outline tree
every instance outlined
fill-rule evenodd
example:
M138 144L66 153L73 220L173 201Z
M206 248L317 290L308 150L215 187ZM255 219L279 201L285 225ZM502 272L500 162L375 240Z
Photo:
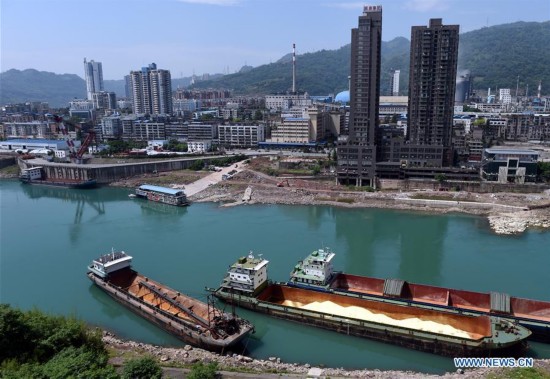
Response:
M445 174L436 174L434 178L439 184L443 184L447 179L447 178Z
M542 181L546 182L550 182L550 162L538 162L537 166L537 175L539 180Z
M124 379L158 379L162 378L162 370L160 366L157 361L150 357L142 357L144 358L131 359L125 363L123 372L122 377Z

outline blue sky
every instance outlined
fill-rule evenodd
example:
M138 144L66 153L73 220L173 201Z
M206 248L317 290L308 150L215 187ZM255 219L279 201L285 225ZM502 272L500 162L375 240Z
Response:
M169 69L175 78L194 74L235 72L245 64L257 66L275 61L290 51L295 42L298 54L326 49L336 49L350 42L350 29L356 26L364 4L379 4L383 6L383 40L387 41L399 36L410 38L410 28L414 25L427 25L430 18L442 18L445 24L460 24L462 33L483 27L519 21L550 21L550 0L383 0L367 2L357 2L353 0L73 0L0 0L1 49L0 68L2 72L12 68L21 69L31 68L58 73L70 73L83 76L83 58L102 62L104 79L120 79L129 72L153 62L160 68Z

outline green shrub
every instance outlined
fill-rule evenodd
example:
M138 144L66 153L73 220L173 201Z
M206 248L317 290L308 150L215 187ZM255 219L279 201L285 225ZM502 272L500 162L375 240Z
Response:
M213 379L217 378L217 363L214 362L206 364L199 362L192 366L191 370L186 379Z
M144 357L142 358L132 359L127 361L124 366L122 377L124 379L158 379L162 378L162 369L157 361L150 357Z

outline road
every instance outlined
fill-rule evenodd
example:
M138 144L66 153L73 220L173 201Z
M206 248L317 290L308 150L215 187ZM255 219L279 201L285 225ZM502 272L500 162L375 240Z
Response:
M209 175L198 180L190 184L185 185L185 193L187 197L192 196L202 191L208 187L212 185L216 184L222 181L222 176L229 173L230 171L235 170L240 173L244 168L245 164L243 163L237 163L227 167L223 167L221 171L217 172L213 172Z

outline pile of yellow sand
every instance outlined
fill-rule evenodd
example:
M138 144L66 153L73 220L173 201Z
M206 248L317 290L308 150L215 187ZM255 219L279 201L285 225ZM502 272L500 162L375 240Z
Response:
M365 308L354 306L349 306L345 307L329 301L317 302L313 302L305 305L287 300L282 305L292 306L314 311L340 316L395 326L431 332L456 337L466 338L470 339L471 337L468 333L464 331L445 324L441 324L436 322L422 320L414 317L400 320L391 318L385 314L379 313L374 313Z

